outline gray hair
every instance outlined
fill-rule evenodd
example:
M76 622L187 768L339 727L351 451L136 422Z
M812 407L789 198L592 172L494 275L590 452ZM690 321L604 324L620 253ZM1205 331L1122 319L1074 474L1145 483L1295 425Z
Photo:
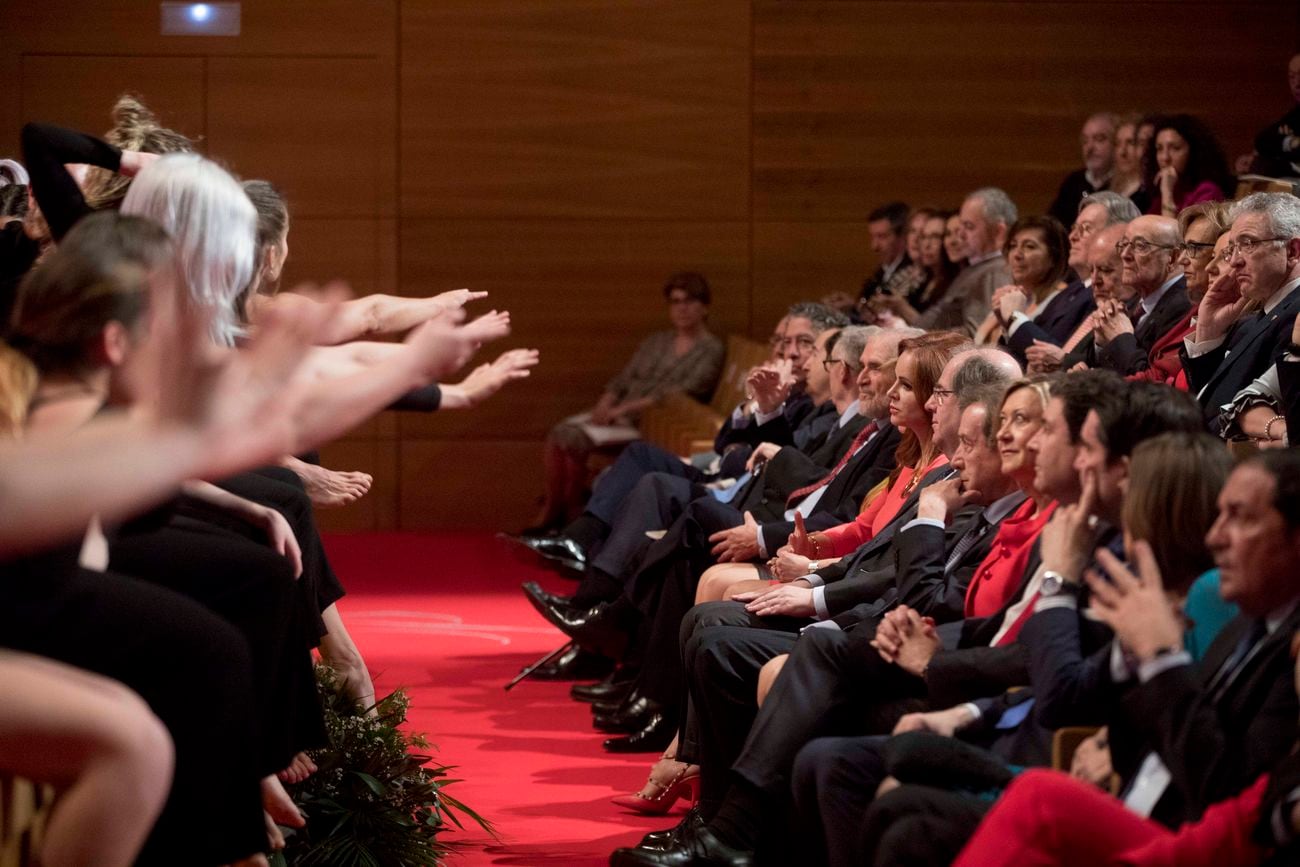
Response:
M953 391L955 392L959 408L964 410L969 404L977 401L982 393L992 386L997 386L1000 392L1013 378L1008 372L985 358L975 355L965 361L953 376Z
M975 386L969 389L964 396L959 396L959 406L962 412L973 405L984 406L986 413L981 432L987 448L995 448L999 415L1008 383L1004 381ZM995 370L997 367L982 359L977 360Z
M818 334L830 328L842 328L849 325L850 321L847 316L823 304L812 302L801 302L793 305L787 310L787 316L791 318L806 318L811 322L814 332Z
M1094 204L1102 206L1106 212L1106 226L1130 222L1140 216L1140 212L1132 200L1127 197L1112 191L1099 191L1085 195L1081 200L1077 211L1081 213L1084 208Z
M1006 192L999 188L993 187L985 187L970 193L966 198L967 200L978 199L981 203L985 218L993 222L1000 222L1009 227L1018 220L1018 209L1013 201Z
M877 326L850 326L840 329L838 341L832 354L837 359L843 361L847 368L856 373L862 369L861 357L868 339L884 330Z
M1258 213L1263 214L1268 218L1272 233L1289 239L1300 237L1300 198L1288 193L1272 192L1258 192L1247 196L1233 205L1229 212L1229 220L1234 223L1241 215Z
M146 217L161 225L176 241L178 264L193 302L212 313L213 338L221 345L232 345L239 332L237 301L253 279L256 249L256 210L238 182L217 164L191 152L165 155L143 170L130 186L120 209L121 213Z

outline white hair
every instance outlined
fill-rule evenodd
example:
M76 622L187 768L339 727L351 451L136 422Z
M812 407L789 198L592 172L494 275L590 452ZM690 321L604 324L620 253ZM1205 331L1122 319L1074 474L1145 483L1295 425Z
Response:
M992 187L985 187L972 192L965 199L981 201L984 217L991 222L1004 224L1009 227L1017 221L1018 217L1017 207L1007 193L1000 188Z
M213 311L213 340L229 346L240 331L236 303L249 286L254 274L256 251L256 210L238 182L223 168L195 153L178 153L164 156L144 169L131 183L120 212L145 217L161 225L176 241L179 273L184 277L193 302Z
M1229 212L1229 220L1234 223L1240 217L1246 214L1261 213L1267 217L1273 234L1290 239L1300 237L1300 198L1288 193L1270 192L1259 192L1249 195L1233 204Z

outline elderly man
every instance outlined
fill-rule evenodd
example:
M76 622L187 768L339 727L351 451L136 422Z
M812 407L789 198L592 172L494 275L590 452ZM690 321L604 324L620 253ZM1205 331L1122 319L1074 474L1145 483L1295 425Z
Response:
M1037 343L1061 346L1095 307L1091 286L1092 280L1087 258L1088 243L1098 231L1112 225L1127 223L1140 216L1137 208L1128 198L1112 192L1103 191L1086 195L1079 204L1079 212L1069 236L1070 248L1068 263L1077 276L1067 287L1055 295L1046 305L1031 316L1025 312L1028 300L1023 293L1011 293L1002 301L1004 315L1010 322L1003 344L1024 364L1026 360L1026 351Z
M927 331L948 328L963 329L972 336L990 310L992 294L995 289L1011 282L1011 276L1002 253L1010 227L1018 218L1017 207L1002 189L988 187L974 191L966 197L959 212L961 236L966 249L969 266L959 274L944 297L920 316L914 324Z
M1124 375L1134 374L1146 367L1152 346L1180 320L1191 307L1182 266L1182 239L1176 219L1157 216L1143 216L1128 224L1122 241L1117 245L1122 261L1122 282L1140 299L1132 317L1120 304L1113 302L1099 307L1094 330L1098 365Z
M1084 167L1067 175L1060 186L1056 197L1048 209L1049 214L1056 217L1067 229L1082 214L1078 207L1080 200L1085 196L1108 188L1114 169L1115 134L1117 125L1115 116L1107 112L1093 114L1085 122L1080 133L1080 142Z
M1097 306L1114 301L1121 303L1131 312L1137 305L1136 296L1121 281L1122 263L1117 244L1122 241L1127 223L1118 223L1096 231L1086 246L1087 265L1091 278L1092 295ZM1094 330L1098 317L1095 310L1078 327L1060 348L1040 341L1026 351L1029 372L1034 373L1050 372L1058 369L1070 371L1081 365L1085 368L1096 366L1097 347L1095 341Z
M1256 193L1232 206L1230 238L1223 252L1226 264L1237 279L1213 285L1200 302L1195 333L1185 340L1183 363L1191 390L1211 417L1272 364L1289 339L1300 301L1300 199L1286 193Z

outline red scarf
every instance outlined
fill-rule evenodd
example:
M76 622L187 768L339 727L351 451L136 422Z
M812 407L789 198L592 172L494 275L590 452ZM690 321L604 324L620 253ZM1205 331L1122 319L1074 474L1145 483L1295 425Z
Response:
M1001 524L994 539L989 553L977 568L969 584L965 600L965 618L988 617L1002 609L1021 584L1034 542L1057 506L1054 500L1035 517L1034 512L1037 507L1033 499L1029 499Z

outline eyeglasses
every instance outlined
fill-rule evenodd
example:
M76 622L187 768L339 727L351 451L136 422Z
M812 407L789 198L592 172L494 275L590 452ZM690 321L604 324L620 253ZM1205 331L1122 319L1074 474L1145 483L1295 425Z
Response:
M769 346L773 348L784 348L793 345L797 346L800 350L805 351L811 349L815 344L815 339L810 337L804 336L796 338L785 338L774 336L769 339Z
M1190 256L1197 256L1213 251L1215 244L1211 243L1185 241L1181 245L1181 249L1185 250Z
M1277 236L1259 239L1243 236L1223 247L1222 255L1225 262L1234 260L1238 253L1248 257L1259 247L1264 244L1280 241L1288 241L1292 239L1282 236Z
M1180 245L1168 245L1156 244L1141 238L1138 238L1131 241L1127 240L1122 240L1116 243L1115 248L1121 256L1131 247L1134 255L1140 255L1144 256L1157 249L1165 250L1172 249L1177 249Z
M941 388L936 386L936 387L932 389L932 397L935 399L936 403L940 405L950 397L955 395L955 391L948 389Z
M832 358L826 358L821 362L824 369L829 373L831 366L837 363L844 363L844 359Z

